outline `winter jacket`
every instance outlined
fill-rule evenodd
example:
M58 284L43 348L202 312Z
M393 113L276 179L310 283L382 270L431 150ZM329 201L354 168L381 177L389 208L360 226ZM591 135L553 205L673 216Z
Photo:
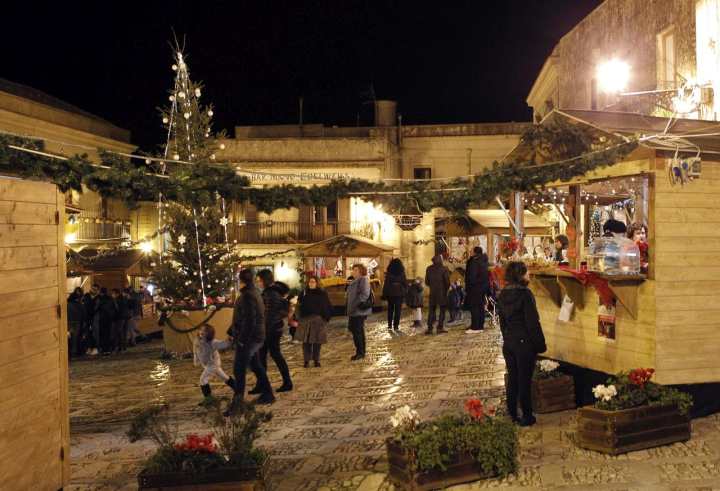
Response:
M408 307L413 308L423 308L423 290L424 288L422 284L415 281L413 281L408 288L405 302Z
M67 309L67 318L68 326L74 326L79 328L85 324L85 309L79 298L73 294L68 298Z
M504 344L511 348L517 348L528 342L535 353L544 353L547 349L546 344L533 294L528 287L519 285L507 285L500 294L498 301L500 323Z
M86 293L82 300L85 312L85 319L87 323L91 323L96 311L96 298L98 297L93 297L90 293Z
M329 321L332 315L332 307L327 292L324 290L319 288L311 289L307 288L301 293L298 300L299 308L299 315L302 324L302 319L315 315L322 317L326 322Z
M352 281L348 286L347 291L347 315L350 317L368 316L372 314L372 308L361 309L359 305L367 300L369 297L371 290L369 279L365 276L360 276Z
M262 294L265 310L265 318L266 334L273 332L283 332L284 321L287 317L289 312L289 301L284 296L289 292L289 288L284 283L276 282L263 290Z
M459 309L462 307L464 299L464 292L461 286L451 286L450 290L448 294L448 304L449 308L454 309Z
M117 310L116 315L116 320L127 320L131 318L131 313L129 304L128 299L125 295L120 295L115 301Z
M256 287L252 285L241 288L241 295L237 300L234 309L232 323L232 334L235 340L238 345L244 345L248 343L263 343L265 339L265 307L261 296Z
M433 264L426 269L425 283L430 289L430 305L447 306L447 295L450 284L450 273L447 267L443 266L442 256L438 255L432 258Z
M489 279L488 260L486 254L472 256L467 262L466 266L465 283L467 290L467 302L472 305L484 303L485 297L488 293L490 289Z
M211 365L218 366L222 365L218 351L220 350L227 349L232 345L229 340L220 341L215 339L209 342L205 338L200 336L194 346L194 361L195 365L202 365L204 368Z
M399 297L404 298L407 291L407 281L405 273L398 274L388 273L385 275L382 293L383 299L387 299L393 297Z
M99 322L101 326L106 326L111 324L117 318L117 309L116 304L112 298L108 295L99 295L96 299L96 310L99 315Z

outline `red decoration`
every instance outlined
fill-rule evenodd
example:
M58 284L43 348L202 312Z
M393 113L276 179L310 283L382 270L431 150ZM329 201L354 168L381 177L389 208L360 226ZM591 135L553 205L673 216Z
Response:
M608 281L600 276L596 273L589 271L574 270L566 267L560 267L561 270L569 272L584 286L591 285L597 292L599 296L601 304L607 307L612 307L614 304L615 297L609 286Z
M483 404L479 399L470 399L465 402L465 409L472 418L476 420L480 420L487 416L487 417L495 416L495 408L490 406L486 407Z
M655 371L654 369L650 368L646 369L642 368L638 368L631 371L628 376L631 383L643 389L645 385L651 379Z
M214 453L217 451L217 447L213 441L213 434L209 434L202 437L196 434L188 434L185 441L174 445L175 450L203 453Z

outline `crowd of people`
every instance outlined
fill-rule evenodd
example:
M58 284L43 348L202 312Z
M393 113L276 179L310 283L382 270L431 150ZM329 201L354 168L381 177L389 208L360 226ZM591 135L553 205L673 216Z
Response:
M69 296L67 302L67 311L69 338L68 352L71 358L89 355L108 355L126 350L128 346L134 346L140 334L136 323L143 315L142 306L145 293L129 288L109 290L96 284L87 292L78 286Z

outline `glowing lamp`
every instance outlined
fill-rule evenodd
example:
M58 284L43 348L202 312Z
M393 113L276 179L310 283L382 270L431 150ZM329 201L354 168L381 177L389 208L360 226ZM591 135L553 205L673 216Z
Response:
M67 244L73 243L75 242L77 238L77 234L75 233L67 233L64 238L64 242Z
M607 93L620 93L626 89L630 76L630 67L626 62L616 59L612 59L597 66L596 73L596 77L600 90Z
M153 250L152 243L151 243L147 241L140 243L139 247L142 252L147 254L152 252Z

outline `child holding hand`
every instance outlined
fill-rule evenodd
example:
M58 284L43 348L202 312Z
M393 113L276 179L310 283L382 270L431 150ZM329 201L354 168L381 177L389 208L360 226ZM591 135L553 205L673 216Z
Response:
M231 340L220 341L215 339L215 329L209 325L205 325L200 330L194 352L194 362L195 366L201 365L204 369L200 378L200 387L205 400L212 396L211 388L209 382L212 375L220 379L232 389L234 389L234 379L226 374L222 368L219 350L230 348L232 344Z

